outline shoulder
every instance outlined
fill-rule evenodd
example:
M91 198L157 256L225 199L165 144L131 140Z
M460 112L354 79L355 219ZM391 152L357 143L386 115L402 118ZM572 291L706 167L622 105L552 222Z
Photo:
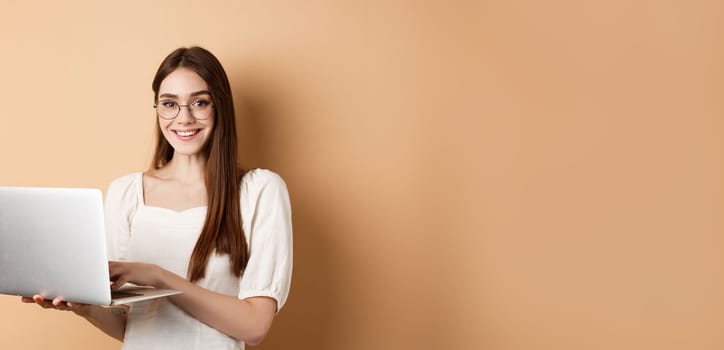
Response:
M241 187L242 191L253 191L253 192L262 190L266 188L283 189L286 191L286 185L282 177L270 170L257 168L249 171L244 175L241 181Z
M136 188L142 180L142 173L138 172L133 173L129 174L119 177L115 179L109 184L107 192L107 196L113 196L124 197L130 195L136 194Z
M279 175L272 171L265 169L255 169L246 173L241 180L240 189L240 195L243 208L255 210L259 208L263 208L280 203L284 203L285 207L289 205L289 194L285 182Z

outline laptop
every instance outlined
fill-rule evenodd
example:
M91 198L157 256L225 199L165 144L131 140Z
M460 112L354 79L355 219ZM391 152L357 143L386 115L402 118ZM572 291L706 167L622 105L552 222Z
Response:
M31 296L38 294L49 300L59 297L65 301L110 306L121 305L181 293L177 291L134 286L120 288L116 296L111 297L102 194L99 189L18 187L0 187L0 294Z

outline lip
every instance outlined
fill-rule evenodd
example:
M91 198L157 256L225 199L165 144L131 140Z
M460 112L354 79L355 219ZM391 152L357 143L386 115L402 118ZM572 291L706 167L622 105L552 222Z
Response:
M170 130L177 138L183 141L188 141L192 140L201 133L201 129L177 129L175 130ZM190 133L188 132L193 132L189 135L182 135L178 133Z

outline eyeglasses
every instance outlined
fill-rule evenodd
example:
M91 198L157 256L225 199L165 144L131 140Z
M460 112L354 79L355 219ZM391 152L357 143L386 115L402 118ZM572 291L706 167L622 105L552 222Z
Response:
M200 120L208 119L213 113L213 106L211 101L200 99L186 105L181 105L173 101L163 101L153 106L156 110L159 117L166 120L170 120L176 118L179 114L182 106L188 108L191 114L195 119Z

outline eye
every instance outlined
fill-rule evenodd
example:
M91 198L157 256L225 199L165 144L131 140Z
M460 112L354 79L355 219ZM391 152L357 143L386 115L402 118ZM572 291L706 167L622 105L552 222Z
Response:
M161 101L159 104L159 106L161 106L165 108L175 108L177 105L177 103L173 101Z
M201 108L205 108L209 106L211 104L210 101L199 99L200 100L196 100L191 104L195 107Z

